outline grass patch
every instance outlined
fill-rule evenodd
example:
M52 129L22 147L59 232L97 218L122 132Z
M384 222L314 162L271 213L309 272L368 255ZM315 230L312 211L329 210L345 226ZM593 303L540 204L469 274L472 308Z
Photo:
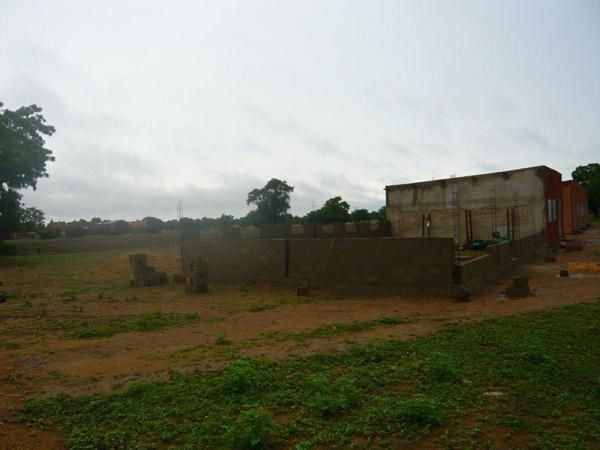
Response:
M199 320L198 315L194 314L177 315L175 314L165 314L160 312L144 314L127 319L119 318L111 320L105 323L95 323L92 321L79 323L72 328L68 333L71 338L82 339L92 339L109 337L119 333L136 332L150 332L157 331L162 329L181 325Z
M62 333L65 338L76 339L94 339L110 337L116 334L132 332L151 332L160 330L165 328L179 326L201 320L197 314L169 314L160 312L148 313L130 317L100 318L93 317L51 318L46 317L45 309L41 309L36 319L23 321L19 324L4 328L0 334L12 336L31 335L39 336L51 333ZM76 309L75 314L84 310Z
M368 321L355 321L347 323L332 323L300 333L280 332L269 332L264 335L269 339L279 341L295 340L296 341L303 341L320 338L328 338L347 333L354 333L371 329L380 326L391 326L404 323L410 323L415 319L407 318L403 318L387 316L382 316L376 319Z
M60 430L67 435L72 448L324 448L373 447L394 448L400 445L418 447L421 440L428 435L427 447L485 448L497 429L509 430L506 446L536 448L589 448L600 442L600 302L490 320L464 326L452 326L435 335L404 342L390 341L358 345L333 355L319 355L289 360L240 359L218 372L184 375L172 371L168 380L132 385L126 392L78 397L62 396L29 402L20 412L19 421ZM365 325L348 325L353 331ZM511 442L512 436L518 436L520 441Z
M260 302L252 304L248 309L249 312L259 312L272 309L275 309L283 305L293 305L300 304L309 303L317 301L321 301L332 300L333 297L321 295L298 296L292 295L278 295L275 299L275 303L270 303Z

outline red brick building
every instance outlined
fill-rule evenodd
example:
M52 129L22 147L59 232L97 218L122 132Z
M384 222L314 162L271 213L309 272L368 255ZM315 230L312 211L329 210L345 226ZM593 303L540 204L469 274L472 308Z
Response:
M579 185L575 182L571 180L562 182L563 224L563 234L571 234L580 231L588 222L588 200L586 191Z

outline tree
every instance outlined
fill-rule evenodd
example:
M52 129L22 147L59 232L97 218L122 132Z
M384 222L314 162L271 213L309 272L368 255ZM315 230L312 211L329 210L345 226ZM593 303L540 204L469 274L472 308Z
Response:
M339 222L346 222L350 220L350 215L349 213L350 205L339 196L337 196L327 200L320 209L309 212L306 216L307 221L311 223L316 223L329 224Z
M20 194L13 190L4 190L0 188L0 242L5 239L9 239L11 234L17 231L20 225L20 212L21 214Z
M37 179L41 177L47 177L46 165L47 161L54 161L51 150L44 148L45 142L42 135L51 136L55 131L54 127L45 124L46 120L41 113L42 109L36 105L22 107L14 111L1 108L4 104L0 102L0 185L5 186L9 189L20 189L29 187L36 188Z
M36 190L38 178L47 177L46 163L54 160L51 150L44 147L45 143L43 136L51 136L55 131L54 127L45 124L46 120L41 113L43 109L35 105L26 106L13 111L3 108L3 103L0 102L0 238L16 230L18 226L14 222L14 218L19 215L21 206L20 202L21 196L16 190L31 187Z
M144 223L145 231L148 233L159 233L162 231L163 227L164 224L162 220L158 218L149 216L151 217L146 217L142 219L143 225Z
M260 223L276 223L281 221L290 208L290 193L294 191L294 187L288 185L286 181L273 178L261 189L255 189L248 193L247 202L248 205L253 204L257 205L257 213Z
M20 220L21 224L20 229L25 232L39 232L43 230L45 226L45 217L43 211L40 210L34 207L28 207L30 208L21 209Z
M583 187L586 191L588 195L588 200L590 209L597 218L600 213L600 163L591 163L584 166L578 166L572 173L572 179Z
M366 221L371 220L371 213L366 209L356 209L352 211L351 215L352 221L357 222Z

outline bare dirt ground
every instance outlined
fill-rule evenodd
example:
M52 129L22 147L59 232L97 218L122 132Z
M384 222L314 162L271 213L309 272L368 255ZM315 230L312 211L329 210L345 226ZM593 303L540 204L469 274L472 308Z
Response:
M185 295L181 285L136 289L127 287L128 274L127 251L68 255L39 255L0 260L0 276L4 288L11 296L8 302L0 305L0 449L65 448L65 441L53 433L10 423L12 409L23 405L26 399L62 393L75 394L119 391L133 381L161 379L172 369L186 372L214 370L241 356L262 356L270 358L285 358L314 353L332 352L354 343L375 339L407 339L435 332L450 323L464 323L500 316L600 299L600 228L596 227L576 237L586 244L582 251L559 253L555 263L536 262L516 269L464 304L451 299L431 297L337 298L333 292L319 291L309 298L296 297L290 288L259 285L211 286L208 294ZM115 320L156 312L167 314L197 314L196 320L152 332L121 332L101 339L74 339L69 337L69 328L83 322L109 324ZM170 273L177 273L180 263L176 248L162 251L148 251L151 264ZM502 292L516 275L528 276L533 294L526 298L507 300ZM360 331L347 331L342 324L363 323ZM571 276L567 278L557 276L561 268L568 268ZM394 318L397 324L377 320L383 317Z

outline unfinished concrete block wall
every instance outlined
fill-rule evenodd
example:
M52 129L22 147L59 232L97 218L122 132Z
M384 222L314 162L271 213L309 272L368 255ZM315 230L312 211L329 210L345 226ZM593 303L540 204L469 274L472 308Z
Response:
M191 235L182 236L182 267L185 275L190 262L197 256L201 256L208 265L209 278L210 282L241 282L245 281L256 282L277 282L285 279L286 267L286 241L282 239L194 239Z
M397 293L426 292L440 294L448 293L453 287L452 275L454 252L452 239L447 238L413 239L391 238L278 239L199 239L197 232L182 235L182 267L185 274L192 260L199 256L208 264L209 282L288 282L298 284L308 283L312 286L363 286L392 288Z
M454 269L454 282L466 287L477 289L487 283L491 282L503 273L519 264L532 260L541 250L546 245L543 233L540 233L510 242L506 242L496 245L488 246L486 250L487 254L464 262L456 263Z
M315 286L336 284L382 286L395 287L404 292L419 292L446 291L452 284L452 266L454 257L453 240L448 238L415 239L381 238L348 238L344 239L318 239L306 241L290 240L289 245L289 278L297 282L307 282Z

